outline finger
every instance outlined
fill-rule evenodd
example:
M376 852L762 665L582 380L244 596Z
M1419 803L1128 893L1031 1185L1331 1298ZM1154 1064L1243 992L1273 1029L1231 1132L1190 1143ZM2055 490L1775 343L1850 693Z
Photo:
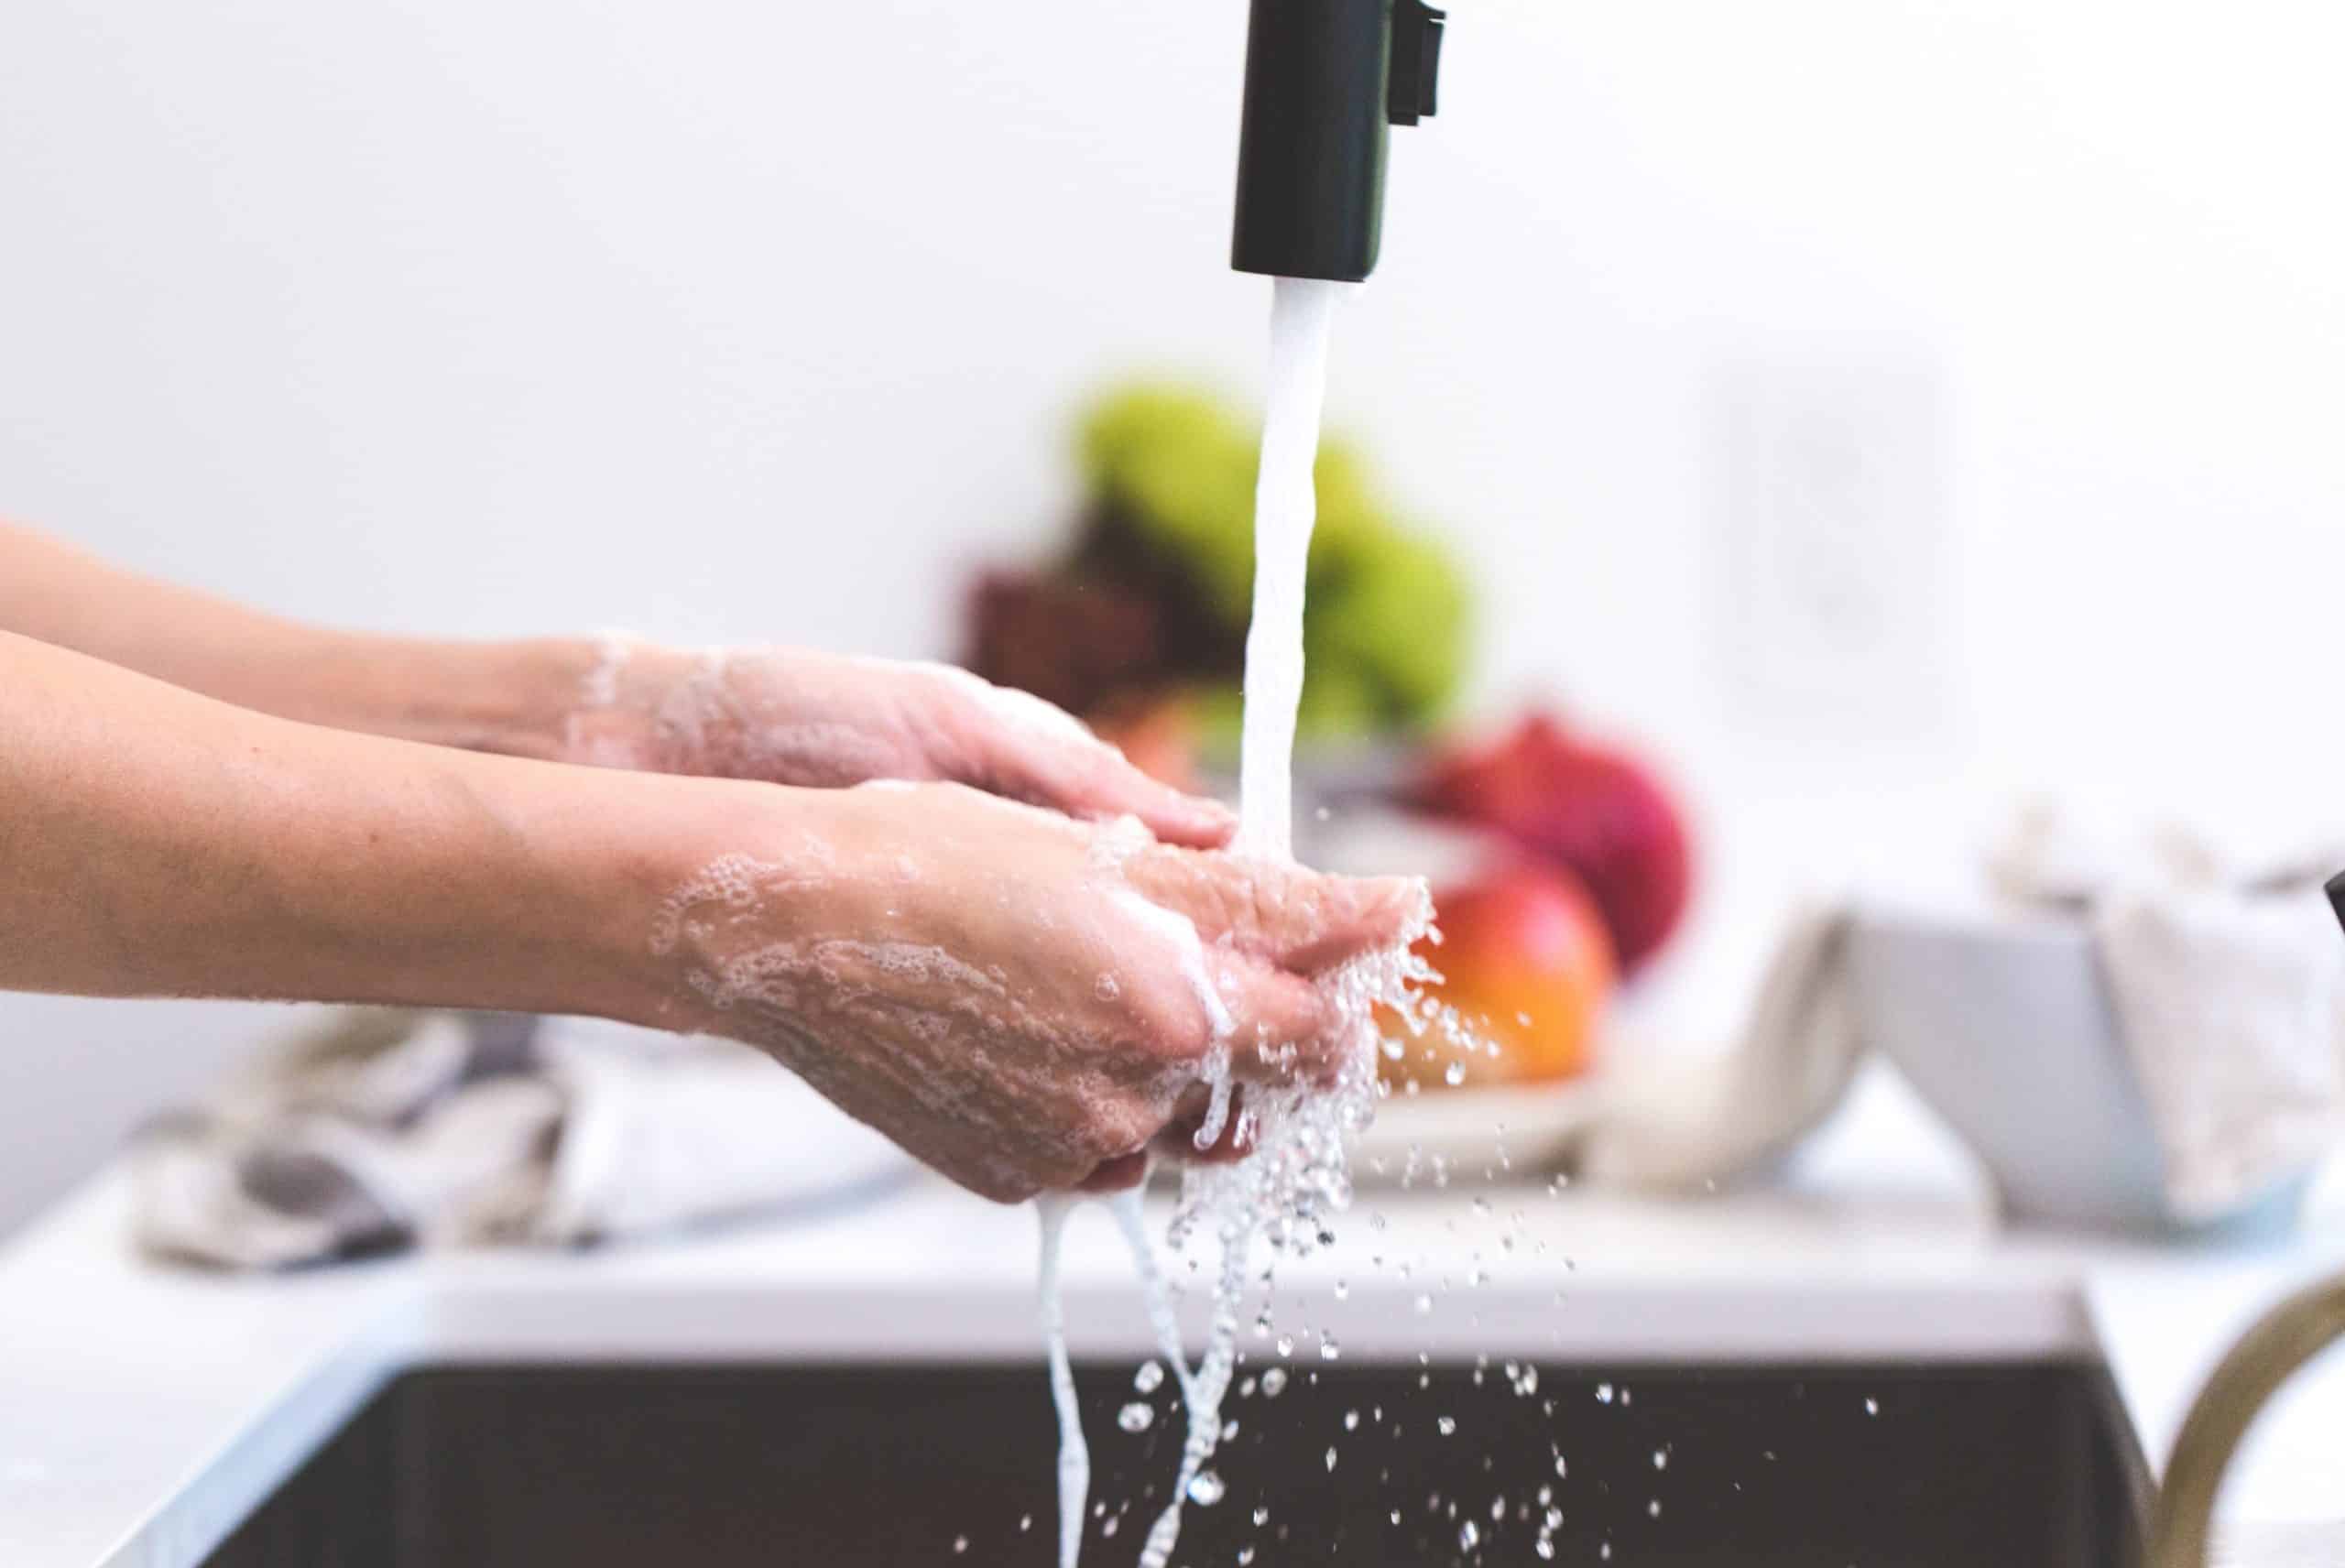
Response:
M1251 955L1277 967L1303 974L1318 974L1361 953L1396 943L1429 915L1430 898L1422 881L1411 878L1354 878L1325 876L1295 866L1157 846L1135 855L1125 866L1126 876L1143 895L1190 918L1205 940Z
M1253 1119L1246 1111L1244 1087L1234 1088L1225 1118L1216 1137L1201 1149L1197 1143L1210 1116L1210 1090L1202 1084L1185 1095L1174 1117L1156 1141L1156 1149L1168 1157L1185 1161L1214 1164L1237 1162L1252 1153L1256 1141Z
M1277 930L1282 963L1300 973L1317 974L1363 954L1395 945L1421 931L1431 917L1430 893L1423 879L1408 877L1319 877L1315 908L1292 910Z
M1136 817L1163 842L1212 849L1227 843L1236 829L1236 816L1218 801L1184 793L1150 777L1073 715L1031 693L993 685L954 671L954 730L973 776L967 780L1083 818Z
M1106 1193L1124 1191L1139 1185L1146 1179L1149 1163L1149 1152L1143 1149L1100 1162L1086 1179L1078 1184L1077 1191L1088 1193Z
M1232 1074L1242 1082L1282 1083L1300 1080L1314 1083L1331 1082L1340 1063L1341 1046L1328 999L1311 983L1295 975L1250 964L1225 964L1218 987L1229 1010L1232 1027L1228 1039Z
M1032 788L1048 803L1073 815L1099 819L1136 816L1160 842L1204 849L1220 848L1229 841L1238 824L1235 813L1220 801L1178 790L1141 771L1108 743L1096 741L1052 747L1023 758Z

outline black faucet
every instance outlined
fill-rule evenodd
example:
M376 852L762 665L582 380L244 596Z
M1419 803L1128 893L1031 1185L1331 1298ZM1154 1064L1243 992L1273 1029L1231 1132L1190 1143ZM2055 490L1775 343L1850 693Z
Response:
M1360 282L1375 268L1380 246L1389 125L1413 125L1436 112L1435 88L1445 16L1419 0L1251 0L1232 259L1238 270L1274 276Z

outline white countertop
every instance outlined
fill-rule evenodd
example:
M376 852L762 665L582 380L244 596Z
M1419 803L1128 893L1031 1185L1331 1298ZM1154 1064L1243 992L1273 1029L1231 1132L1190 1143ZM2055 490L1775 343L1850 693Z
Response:
M106 1172L0 1256L0 1562L11 1568L188 1568L388 1374L420 1359L1041 1358L1033 1310L1033 1220L922 1181L872 1205L814 1220L592 1255L484 1254L366 1265L288 1279L213 1279L140 1263L125 1247L126 1178ZM1969 1358L2103 1355L2154 1464L2207 1368L2257 1312L2307 1277L2345 1267L2345 1213L2323 1204L2293 1244L2256 1252L2193 1252L1999 1229L1977 1185L1893 1088L1875 1082L1783 1186L1687 1205L1526 1187L1364 1193L1336 1247L1282 1274L1281 1292L1310 1302L1290 1317L1336 1335L1347 1355L1483 1352L1563 1361ZM2345 1429L2345 1355L2307 1374L2250 1446L2225 1499L2232 1520L2345 1519L2330 1433ZM1142 1356L1149 1345L1125 1256L1105 1216L1079 1216L1068 1252L1069 1323L1077 1353ZM1421 1314L1413 1300L1431 1282L1436 1303Z

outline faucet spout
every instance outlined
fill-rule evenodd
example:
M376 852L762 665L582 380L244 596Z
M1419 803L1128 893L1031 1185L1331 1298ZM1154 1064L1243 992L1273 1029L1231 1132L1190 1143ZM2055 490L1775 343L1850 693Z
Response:
M1271 276L1358 282L1373 271L1380 252L1389 125L1413 125L1434 113L1444 15L1421 0L1253 0L1250 12L1232 255L1236 269Z
M2240 1445L2258 1414L2296 1372L2329 1346L2345 1341L2345 1275L2305 1289L2278 1305L2250 1329L2211 1373L2177 1434L2154 1508L2149 1545L2149 1568L2207 1568L2213 1518L2222 1482Z

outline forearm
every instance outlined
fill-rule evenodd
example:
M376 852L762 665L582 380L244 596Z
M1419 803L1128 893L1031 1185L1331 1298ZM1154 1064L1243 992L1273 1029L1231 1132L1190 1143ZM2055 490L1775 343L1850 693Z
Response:
M85 994L233 996L584 1012L656 1023L664 1001L647 948L660 903L703 857L702 824L723 822L737 786L561 767L329 731L234 708L53 647L0 633L0 987Z
M90 656L228 702L301 723L511 755L552 758L562 754L567 719L598 656L584 638L476 643L339 633L259 612L209 594L126 572L34 530L0 523L0 632L11 632Z

